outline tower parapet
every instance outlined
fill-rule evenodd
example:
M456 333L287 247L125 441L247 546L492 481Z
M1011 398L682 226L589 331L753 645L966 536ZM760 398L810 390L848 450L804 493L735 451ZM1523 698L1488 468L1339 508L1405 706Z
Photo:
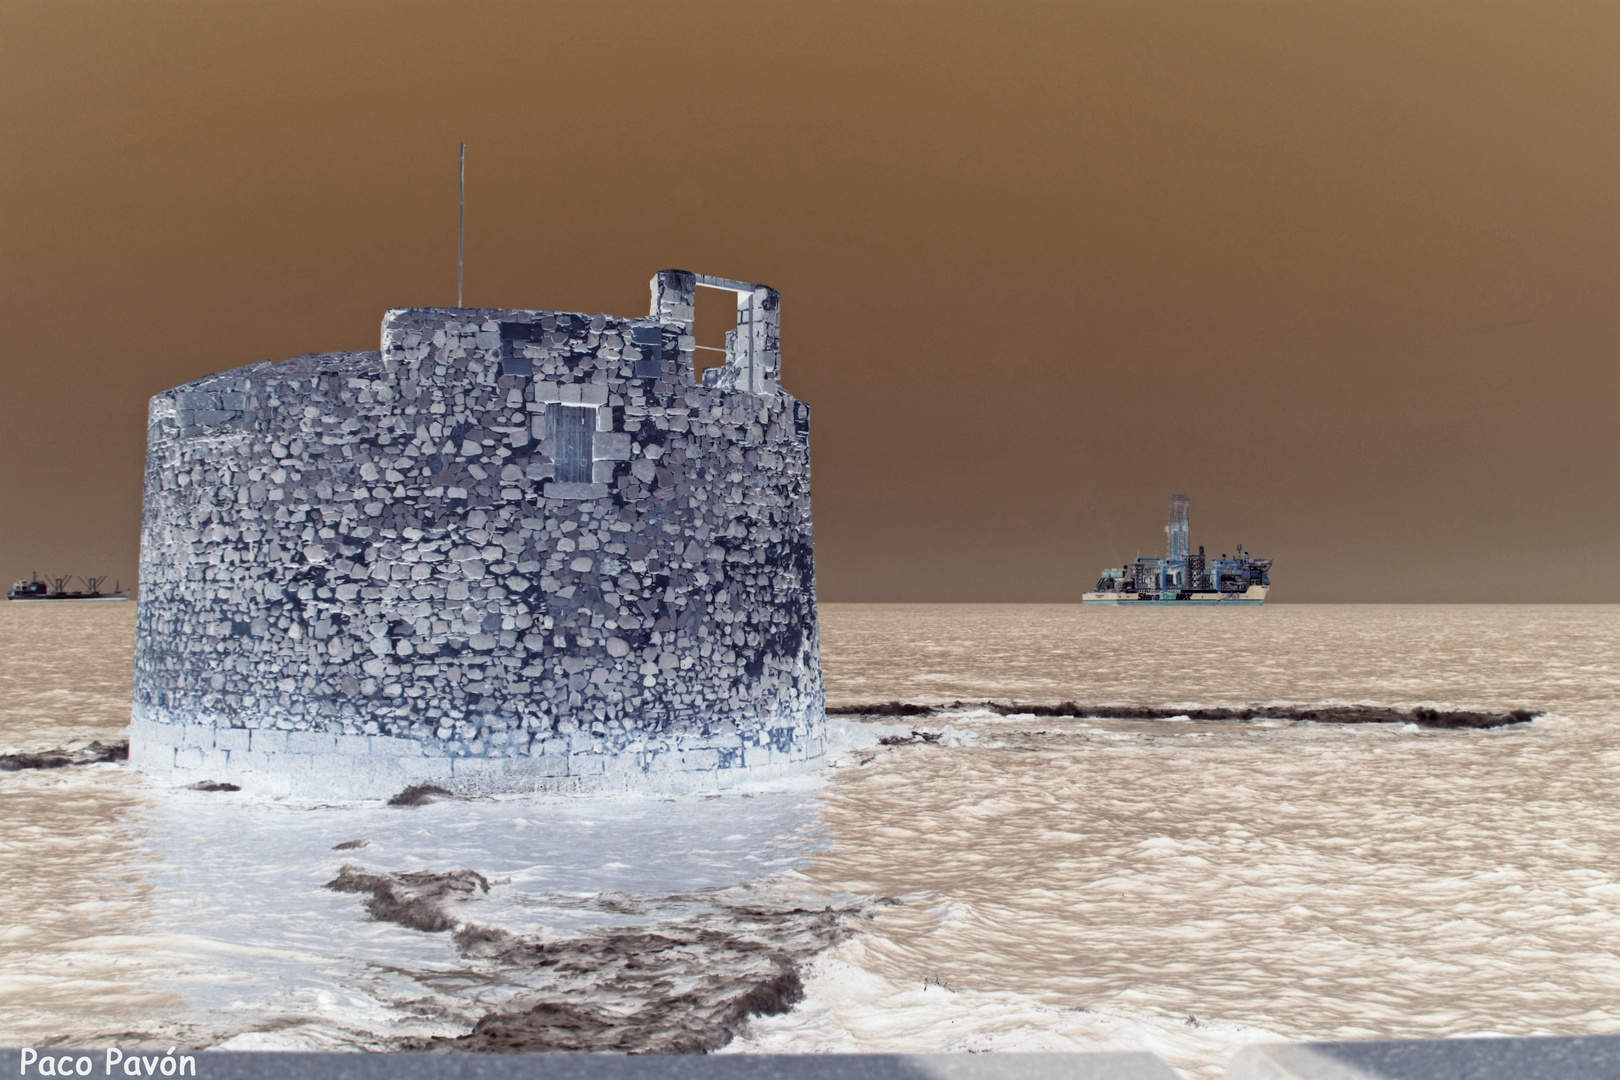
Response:
M380 352L319 354L225 372L158 395L151 400L131 759L174 778L228 780L276 794L370 797L428 781L456 790L692 790L806 769L822 754L824 722L809 480L809 409L780 387L779 296L773 289L668 269L655 276L647 319L510 309L395 309L385 315ZM731 290L740 318L723 366L694 381L692 323L699 285Z

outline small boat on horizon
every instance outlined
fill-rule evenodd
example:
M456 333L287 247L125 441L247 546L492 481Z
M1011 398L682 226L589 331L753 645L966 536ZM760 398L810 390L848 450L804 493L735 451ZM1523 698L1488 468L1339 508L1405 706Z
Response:
M1271 559L1254 557L1237 544L1235 557L1207 559L1202 545L1195 554L1190 552L1188 524L1189 496L1180 493L1171 497L1167 538L1167 555L1163 558L1139 557L1123 568L1104 570L1093 591L1083 594L1083 604L1114 606L1148 604L1176 606L1262 605L1269 591Z
M115 582L114 590L107 593L100 591L106 576L83 578L76 578L86 586L81 590L71 590L66 587L75 578L65 577L42 580L33 572L30 579L18 580L7 593L7 599L13 601L66 602L127 602L130 598L127 590L121 590L121 582Z

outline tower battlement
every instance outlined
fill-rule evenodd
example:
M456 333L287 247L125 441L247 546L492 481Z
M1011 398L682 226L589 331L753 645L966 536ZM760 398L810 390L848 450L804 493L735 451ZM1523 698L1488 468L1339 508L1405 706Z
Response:
M693 790L804 769L821 756L825 721L814 583L808 408L780 387L779 295L769 288L671 270L654 277L648 318L503 309L397 309L385 315L380 352L317 354L224 372L154 396L150 409L131 759L180 780L213 778L277 794L372 798L420 782L461 790ZM738 328L728 340L727 363L694 380L692 321L699 286L729 290L738 300Z

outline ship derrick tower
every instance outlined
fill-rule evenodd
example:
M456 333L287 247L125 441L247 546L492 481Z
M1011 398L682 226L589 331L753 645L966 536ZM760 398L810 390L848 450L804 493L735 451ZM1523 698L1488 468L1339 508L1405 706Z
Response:
M1223 555L1210 561L1201 545L1195 552L1190 543L1189 515L1190 497L1185 494L1174 494L1170 501L1164 557L1140 557L1123 567L1105 569L1093 589L1082 596L1085 604L1117 605L1147 602L1174 605L1257 605L1263 603L1270 586L1269 576L1272 560L1252 557L1238 544L1235 557Z

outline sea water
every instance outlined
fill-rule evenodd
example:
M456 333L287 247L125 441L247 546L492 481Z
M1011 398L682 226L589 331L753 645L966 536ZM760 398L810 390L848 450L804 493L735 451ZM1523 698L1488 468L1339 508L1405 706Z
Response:
M359 897L322 888L346 863L374 872L477 870L492 886L456 907L456 918L546 941L609 941L633 928L702 927L701 941L756 940L797 969L805 995L790 1011L742 1024L727 1051L1152 1049L1189 1076L1215 1077L1236 1047L1255 1040L1620 1031L1620 745L1616 725L1620 610L1607 607L1276 606L1240 611L1089 609L1064 606L827 606L823 607L824 661L832 705L899 701L960 706L909 726L834 723L838 747L819 779L708 798L504 798L397 807L276 802L159 787L119 764L0 775L0 1043L379 1048L466 1032L479 1016L553 999L595 1002L629 1016L658 994L613 962L563 975L471 957L448 936L370 919ZM116 737L127 717L134 614L128 607L37 607L0 607L0 747L32 750ZM1356 703L1544 711L1532 725L1486 731L1440 731L1397 725L1053 719L976 708L982 701L1171 706ZM694 985L744 977L738 949L689 947L674 978ZM830 944L784 916L762 931L758 916L832 907L847 929ZM877 743L913 727L949 732L940 742Z

